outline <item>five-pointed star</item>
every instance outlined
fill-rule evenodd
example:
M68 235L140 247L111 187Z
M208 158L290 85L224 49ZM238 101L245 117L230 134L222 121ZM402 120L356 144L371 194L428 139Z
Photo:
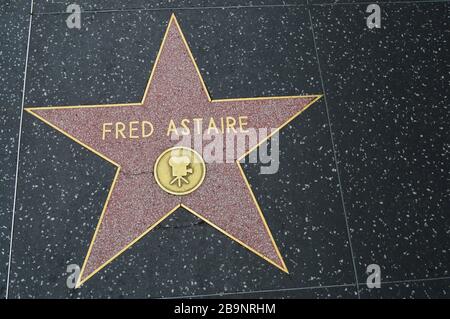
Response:
M174 15L172 15L165 34L141 102L121 105L68 106L41 108L26 108L28 112L113 164L117 167L116 174L84 262L78 282L79 286L140 239L179 207L183 207L212 226L280 269L287 272L286 266L240 165L238 161L264 141L249 142L243 154L237 154L234 163L206 163L206 176L200 187L190 194L178 196L166 192L155 182L153 167L158 156L176 143L167 136L167 129L170 119L179 124L182 119L234 117L245 116L249 128L281 128L318 99L321 95L282 97L211 100L191 52ZM122 130L120 134L112 131L105 137L104 123L115 129L115 123L141 123L147 121L153 123L154 131L150 137L130 138L138 135L137 131Z

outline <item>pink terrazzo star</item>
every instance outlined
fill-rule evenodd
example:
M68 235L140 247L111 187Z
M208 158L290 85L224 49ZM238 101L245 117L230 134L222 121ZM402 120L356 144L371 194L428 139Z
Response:
M78 282L79 286L118 256L178 208L183 207L223 233L285 272L287 268L271 234L239 163L206 163L206 176L201 186L190 194L178 196L167 193L155 182L153 170L156 159L162 152L177 144L167 134L168 122L180 123L182 119L244 117L248 128L280 128L318 99L320 95L289 97L230 99L226 100L211 100L188 46L174 15L172 15L144 95L142 102L122 105L103 105L38 108L29 108L25 110L118 167L117 172L82 268ZM244 154L236 154L236 161L263 141L247 143ZM153 132L150 137L150 124L143 125L144 120L153 124ZM124 123L125 129L122 125L116 126L118 122ZM135 124L130 132L130 122Z

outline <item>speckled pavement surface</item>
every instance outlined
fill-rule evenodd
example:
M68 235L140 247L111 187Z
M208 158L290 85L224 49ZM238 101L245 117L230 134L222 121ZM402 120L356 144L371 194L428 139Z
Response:
M185 1L93 1L78 1L83 10L81 29L67 29L65 7L73 1L37 1L30 16L31 1L6 1L0 8L2 31L0 115L1 166L0 171L0 293L2 298L75 298L197 297L270 298L448 298L450 294L449 135L446 128L449 124L449 2L379 2L382 9L382 28L369 30L365 22L367 4L356 1L237 0ZM169 18L175 12L212 98L301 95L318 93L326 95L284 128L280 134L280 168L275 175L260 175L260 164L245 164L244 170L288 268L287 275L182 208L178 210L78 289L67 287L68 265L82 265L117 168L27 113L21 114L21 107L118 103L131 103L141 99ZM366 286L366 266L377 263L381 269L381 289ZM17 163L19 135L20 151Z

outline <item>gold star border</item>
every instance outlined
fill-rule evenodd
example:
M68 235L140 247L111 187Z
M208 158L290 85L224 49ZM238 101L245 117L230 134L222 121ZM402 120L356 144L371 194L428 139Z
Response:
M282 96L218 99L212 99L184 35L174 13L172 14L167 27L155 61L144 93L140 102L132 103L89 105L59 106L44 107L46 109L92 108L101 107L142 106L143 105L153 78L156 67L169 30L172 23L176 25L195 68L203 88L207 96L208 101L212 103L219 102L246 101L277 99L314 98L311 102L273 131L265 138L237 159L236 163L254 202L278 256L282 263L282 267L236 238L201 215L190 208L182 204L177 205L143 233L131 242L101 266L82 280L81 280L85 267L104 216L106 212L109 200L120 172L121 166L103 154L97 151L63 130L46 120L32 111L42 109L42 107L37 107L25 108L25 110L48 125L71 139L115 166L117 169L103 208L102 212L92 239L79 276L75 287L78 288L138 241L158 225L165 219L180 207L185 209L211 226L276 267L286 273L289 273L284 261L263 214L241 165L240 161L279 131L323 96L322 94L295 96Z

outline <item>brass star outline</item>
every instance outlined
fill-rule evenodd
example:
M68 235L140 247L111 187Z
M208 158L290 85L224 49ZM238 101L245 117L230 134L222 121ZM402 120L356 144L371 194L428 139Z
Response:
M57 106L45 107L46 110L53 109L85 108L104 107L139 106L143 106L159 60L160 55L166 39L169 30L172 23L176 25L191 60L194 66L209 103L220 102L224 102L278 99L309 98L314 98L305 107L288 119L261 141L238 158L236 163L248 189L254 203L259 213L271 241L282 264L282 267L236 238L201 215L190 208L182 204L178 204L144 232L127 245L101 266L82 280L85 267L104 216L113 190L120 172L121 166L106 156L87 145L70 134L51 123L33 111L44 108L38 107L25 108L26 111L69 138L115 166L117 169L105 202L96 228L83 263L80 274L77 279L76 288L78 288L129 248L142 238L176 210L181 207L188 211L222 233L284 272L289 273L281 254L266 221L246 176L241 166L240 161L279 131L323 96L320 94L295 96L248 97L244 98L216 99L211 98L202 76L184 35L174 14L172 14L167 27L159 50L156 58L145 90L141 102L131 103L91 105Z

